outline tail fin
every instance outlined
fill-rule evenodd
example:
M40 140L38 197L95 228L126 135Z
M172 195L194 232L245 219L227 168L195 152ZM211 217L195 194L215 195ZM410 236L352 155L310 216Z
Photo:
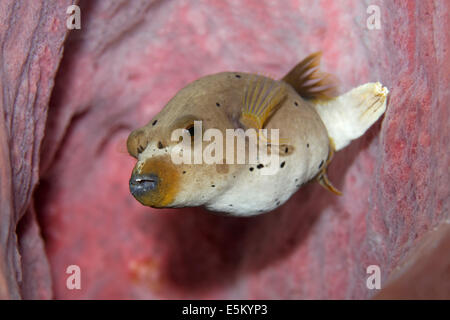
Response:
M336 98L328 100L314 100L315 107L327 129L329 137L333 139L337 151L348 145L351 141L360 137L371 127L386 110L386 105L387 97L389 90L378 82L374 83L368 83L360 86Z
M302 97L306 99L327 99L336 96L337 92L337 79L330 74L319 71L319 66L322 53L321 52L317 52L310 55L304 59L293 68L282 80L290 84L298 93Z

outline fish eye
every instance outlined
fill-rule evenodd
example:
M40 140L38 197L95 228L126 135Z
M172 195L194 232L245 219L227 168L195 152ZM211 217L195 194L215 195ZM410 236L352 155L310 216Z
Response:
M197 116L191 115L187 115L175 120L171 127L175 130L181 130L183 131L183 135L184 136L179 138L179 142L183 141L183 137L189 138L187 137L190 137L191 141L191 145L194 140L195 136L199 134L201 135L201 130L199 133L195 133L195 131L199 129L203 130L203 126L197 129L195 129L195 125L196 121L198 121L202 122L202 119L198 118ZM188 132L184 132L185 130Z
M194 124L190 124L187 128L186 126L186 129L189 133L192 138L194 135Z

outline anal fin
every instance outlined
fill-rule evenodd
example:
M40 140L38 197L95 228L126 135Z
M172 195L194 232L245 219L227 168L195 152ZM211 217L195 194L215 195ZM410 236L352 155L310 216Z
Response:
M337 195L341 196L343 194L336 188L335 188L329 180L326 172L322 173L317 179L319 183L319 184L329 191Z
M329 191L335 194L336 195L342 195L342 192L341 192L336 188L333 185L329 180L327 174L327 172L328 166L331 161L333 157L335 148L333 140L330 137L330 144L328 157L326 163L322 168L318 175L317 174L316 179L319 183L322 186Z

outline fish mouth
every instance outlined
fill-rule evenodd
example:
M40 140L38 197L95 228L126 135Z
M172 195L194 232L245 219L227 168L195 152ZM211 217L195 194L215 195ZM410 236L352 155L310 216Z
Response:
M169 157L155 157L136 164L129 181L129 186L130 192L137 201L146 206L157 208L163 208L171 206L175 199L179 189L179 171L171 162Z
M154 174L132 174L132 175L129 181L129 186L131 194L137 199L154 190L157 188L159 180L158 176Z

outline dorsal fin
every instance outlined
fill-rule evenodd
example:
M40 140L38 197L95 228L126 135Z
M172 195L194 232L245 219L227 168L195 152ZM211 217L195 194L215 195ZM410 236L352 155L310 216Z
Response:
M240 117L240 121L244 126L259 129L263 128L267 119L272 115L281 104L281 103L285 98L287 94L286 86L282 83L263 76L252 75L249 79L244 92L242 104L243 104L242 112Z
M282 80L288 83L298 92L300 96L306 99L329 99L335 97L337 94L337 79L330 74L319 71L319 66L322 53L319 51L308 56L295 66Z

